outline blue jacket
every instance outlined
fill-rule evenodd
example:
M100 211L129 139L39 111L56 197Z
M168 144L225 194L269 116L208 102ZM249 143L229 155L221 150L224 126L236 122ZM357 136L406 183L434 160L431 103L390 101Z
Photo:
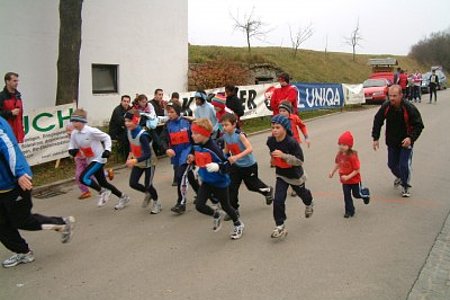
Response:
M209 184L216 187L221 188L225 188L229 186L230 182L230 178L227 172L230 166L229 162L224 156L223 152L215 142L211 138L204 144L195 144L193 147L195 158L195 162L198 167L199 165L199 171L198 173L203 183ZM214 162L219 164L220 170L217 172L208 172L206 168L199 159Z
M25 174L32 176L31 170L18 144L15 136L9 124L4 118L0 117L0 191L10 190L16 188L18 184L18 179Z
M185 164L187 160L187 156L191 153L192 149L192 145L190 125L189 121L181 117L177 118L179 119L173 120L169 120L166 124L165 128L161 136L162 142L162 146L165 151L170 148L177 154L171 158L171 163L175 166L179 166Z

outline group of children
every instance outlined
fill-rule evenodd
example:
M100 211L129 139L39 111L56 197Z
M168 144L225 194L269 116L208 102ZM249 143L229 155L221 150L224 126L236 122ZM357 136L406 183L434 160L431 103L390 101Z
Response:
M171 211L180 215L186 211L186 194L188 182L196 194L195 207L200 213L213 217L213 230L218 231L222 226L223 221L230 220L234 223L230 239L239 239L243 236L244 227L239 210L239 189L243 181L248 190L261 194L264 198L267 205L273 205L273 215L276 226L271 235L272 238L280 238L288 234L285 225L286 218L285 203L289 186L293 189L293 196L298 195L305 205L305 217L310 218L314 211L313 193L305 186L306 176L303 168L304 158L299 131L304 135L306 146L310 146L307 128L292 108L290 102L284 101L279 104L279 114L272 117L271 122L272 133L267 142L271 157L271 163L276 169L276 180L275 189L262 181L258 175L258 167L251 144L245 133L238 128L238 117L231 111L225 109L225 97L219 94L213 97L210 104L205 93L198 91L195 96L197 105L195 120L181 116L181 104L176 101L171 101L166 104L167 118L161 137L161 146L173 165L177 186L177 200ZM123 209L131 199L106 180L104 167L111 151L111 138L100 130L87 125L86 111L78 108L71 116L72 132L70 137L69 152L72 157L87 159L87 164L78 176L81 183L99 192L98 207L104 206L112 193L118 197L118 201L114 208L118 210ZM142 111L132 109L125 114L125 124L130 145L130 153L125 165L131 169L129 183L130 187L145 194L142 207L146 207L152 202L151 213L156 214L161 211L161 203L153 183L153 179L155 172L156 158L152 148L152 133L141 122ZM352 197L362 198L367 205L370 200L368 189L361 186L360 165L356 151L352 150L353 138L350 132L346 132L338 139L339 151L335 159L335 166L329 174L330 179L338 170L343 187L345 206L345 218L353 217L355 213ZM208 117L213 115L215 109L215 122ZM139 183L144 174L144 184ZM216 205L210 206L208 200Z

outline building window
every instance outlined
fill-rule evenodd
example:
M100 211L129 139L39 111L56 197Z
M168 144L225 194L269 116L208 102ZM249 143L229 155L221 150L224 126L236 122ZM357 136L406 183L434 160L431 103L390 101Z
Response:
M93 94L105 94L118 93L118 65L94 64L92 64L92 90Z

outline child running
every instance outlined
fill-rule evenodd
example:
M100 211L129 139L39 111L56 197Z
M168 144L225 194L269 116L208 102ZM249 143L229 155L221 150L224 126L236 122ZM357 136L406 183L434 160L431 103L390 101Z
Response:
M181 106L178 101L174 100L167 103L166 108L169 120L167 122L161 136L162 143L162 147L167 155L167 156L171 158L171 162L175 170L175 178L177 185L177 194L178 196L176 204L171 209L171 211L180 214L184 213L186 209L185 197L182 193L182 180L188 166L187 162L188 156L192 151L191 134L189 121L181 117L180 118ZM194 189L198 186L194 185ZM183 184L186 185L185 181Z
M369 188L363 188L361 184L360 166L360 162L356 151L352 149L354 142L351 132L347 131L340 136L338 141L339 149L335 159L335 167L329 172L329 178L332 178L337 170L339 170L340 180L342 184L344 196L345 210L344 218L349 218L354 216L355 212L352 196L359 199L363 199L364 204L369 204L370 200Z
M222 116L221 121L223 127L224 133L223 137L225 144L224 152L229 155L228 160L231 164L230 171L231 182L229 190L230 190L230 204L235 209L238 216L239 216L239 199L238 195L240 186L243 181L248 190L259 193L265 196L267 205L271 205L273 200L273 188L268 186L258 178L258 165L252 152L253 151L251 143L243 132L236 128L237 123L237 119L236 115L228 113Z
M305 217L308 218L312 216L313 212L313 198L310 190L305 187L306 177L302 166L304 161L303 153L299 144L292 136L289 119L281 115L277 115L272 118L272 136L268 137L267 144L274 164L276 168L276 179L275 196L273 206L273 213L276 225L271 235L272 238L279 238L283 237L288 233L284 223L287 218L285 211L285 204L288 186L291 186L306 206L305 211Z
M151 143L151 138L149 133L139 125L140 120L139 116L139 112L133 109L125 113L125 125L127 129L127 134L130 146L130 152L126 162L126 166L132 169L131 172L129 182L130 187L145 194L144 200L142 204L142 208L147 208L151 200L153 200L151 214L158 214L161 210L161 204L158 198L157 190L153 186L153 181L156 165L156 155L152 152ZM144 185L138 182L140 179L145 172ZM117 204L116 209L121 209L125 207Z
M189 161L194 162L199 168L199 176L202 182L198 194L196 205L196 209L200 212L209 216L213 216L214 220L213 231L219 231L222 225L224 213L218 209L214 210L205 203L212 193L219 201L222 208L231 218L234 225L234 229L230 236L233 239L238 239L242 237L244 225L239 219L235 211L231 206L229 200L228 188L230 183L229 175L226 173L229 165L222 151L214 141L210 138L213 128L211 122L203 117L194 121L191 127L192 134L192 138L195 144L193 145L194 155L190 154Z
M111 192L119 198L118 203L115 208L118 209L122 206L126 205L130 200L129 196L121 192L113 185L107 182L104 171L104 167L110 154L111 148L111 139L109 135L96 128L91 127L87 124L86 111L82 109L77 109L72 114L70 120L72 122L74 129L71 135L69 146L69 154L74 158L80 151L88 160L89 164L80 176L81 183L94 189L99 192L98 207L104 206L109 200ZM97 182L91 179L91 176L94 176Z
M81 174L88 164L86 157L83 157L79 151L78 154L74 157L75 163L75 179L78 186L81 192L81 195L77 198L81 200L87 199L91 197L91 192L90 192L88 187L81 183L80 178ZM105 176L107 176L111 181L114 177L114 172L112 168L109 168L109 169L105 171ZM74 129L73 124L68 124L66 127L66 133L68 134L69 140L73 129Z
M305 138L305 142L308 148L310 147L310 141L308 135L308 131L305 123L300 118L297 113L293 113L293 108L291 102L285 100L280 103L279 108L279 114L285 116L290 120L291 130L293 137L297 142L301 144L302 140L299 133L299 128ZM292 198L297 195L293 189L290 194Z

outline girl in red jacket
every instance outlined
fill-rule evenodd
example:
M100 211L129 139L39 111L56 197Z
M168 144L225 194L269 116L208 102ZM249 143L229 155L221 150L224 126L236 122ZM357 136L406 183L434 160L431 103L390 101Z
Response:
M370 200L369 188L363 188L361 184L360 167L360 162L356 151L352 149L353 145L353 137L350 131L346 131L340 136L338 141L339 147L339 151L336 156L335 161L335 167L329 172L329 178L333 177L335 172L339 170L340 181L341 181L343 188L345 207L345 211L344 218L349 218L354 216L355 212L352 196L359 199L363 199L365 204L369 204Z

